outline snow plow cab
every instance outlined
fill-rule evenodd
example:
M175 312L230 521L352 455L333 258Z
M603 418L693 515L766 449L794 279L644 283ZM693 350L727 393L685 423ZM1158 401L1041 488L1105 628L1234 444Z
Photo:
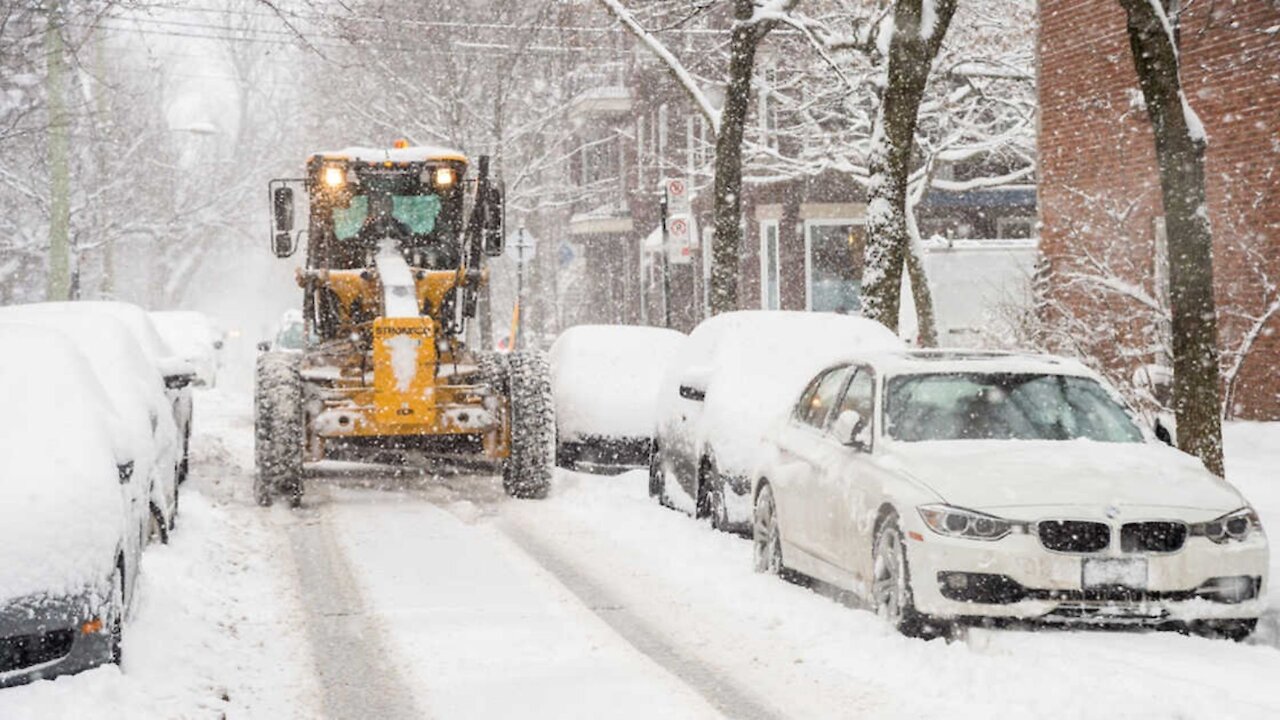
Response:
M302 351L270 350L258 357L255 398L256 461L255 498L264 506L283 496L295 507L302 503L307 464L332 459L403 463L449 459L502 471L505 490L516 497L545 497L554 458L554 422L551 414L549 369L544 355L536 352L500 354L468 346L468 330L481 308L480 293L488 277L484 258L502 254L502 196L489 174L488 157L479 157L475 179L467 178L468 158L453 150L398 145L391 149L351 148L309 156L305 178L272 180L268 186L272 210L272 248L279 258L291 257L305 242L305 263L297 272L307 343ZM306 191L307 227L294 230L294 187Z

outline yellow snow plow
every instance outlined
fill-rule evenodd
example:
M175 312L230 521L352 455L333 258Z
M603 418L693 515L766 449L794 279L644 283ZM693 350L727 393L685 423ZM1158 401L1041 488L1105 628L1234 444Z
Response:
M506 492L517 497L544 497L548 489L555 451L549 372L545 356L536 352L501 354L471 347L481 288L488 278L484 259L502 254L503 206L499 185L490 177L487 157L479 158L475 179L467 178L468 159L456 151L399 145L390 149L353 148L311 155L303 178L272 180L268 187L272 210L272 247L277 257L290 257L305 242L305 264L297 272L308 342L302 351L266 351L258 357L255 399L256 500L265 506L280 496L301 505L307 464L331 458L408 462L445 458L486 466L502 473ZM306 228L294 229L294 187L302 186L308 203Z

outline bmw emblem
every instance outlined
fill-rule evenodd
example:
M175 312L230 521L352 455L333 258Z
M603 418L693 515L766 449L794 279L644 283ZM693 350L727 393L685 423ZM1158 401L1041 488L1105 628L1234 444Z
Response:
M1106 516L1110 519L1116 519L1120 514L1120 509L1114 505L1112 506L1108 506L1105 511Z

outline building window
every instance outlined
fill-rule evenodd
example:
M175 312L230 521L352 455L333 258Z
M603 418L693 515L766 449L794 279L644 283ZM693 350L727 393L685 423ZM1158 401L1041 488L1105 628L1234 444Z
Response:
M586 187L596 183L613 180L619 177L620 164L619 160L620 146L615 135L591 142L584 146L581 151L582 161L582 171L581 184Z
M861 284L865 245L865 232L862 220L820 220L806 222L806 286L807 306L809 310L856 314L861 308Z
M997 237L1001 239L1025 239L1033 237L1034 219L1029 217L1001 217L996 219Z
M761 309L772 310L780 309L780 270L779 255L778 222L773 220L760 222L760 269Z

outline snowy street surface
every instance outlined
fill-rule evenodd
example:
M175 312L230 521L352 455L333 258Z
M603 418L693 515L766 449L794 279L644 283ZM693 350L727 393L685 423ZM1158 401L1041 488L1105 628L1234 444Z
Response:
M1241 644L1162 633L979 631L953 643L902 638L871 614L837 598L752 573L750 543L658 506L647 497L644 471L608 477L562 472L548 501L509 501L495 478L326 467L310 482L303 510L260 509L252 503L253 417L249 395L220 389L197 394L193 476L183 488L181 516L171 546L150 548L144 556L138 604L126 629L124 670L113 667L0 691L0 719L55 718L830 718L957 717L1280 718L1280 603L1272 591L1271 611L1251 641ZM1228 473L1254 503L1273 536L1280 525L1280 425L1234 425L1229 429Z

